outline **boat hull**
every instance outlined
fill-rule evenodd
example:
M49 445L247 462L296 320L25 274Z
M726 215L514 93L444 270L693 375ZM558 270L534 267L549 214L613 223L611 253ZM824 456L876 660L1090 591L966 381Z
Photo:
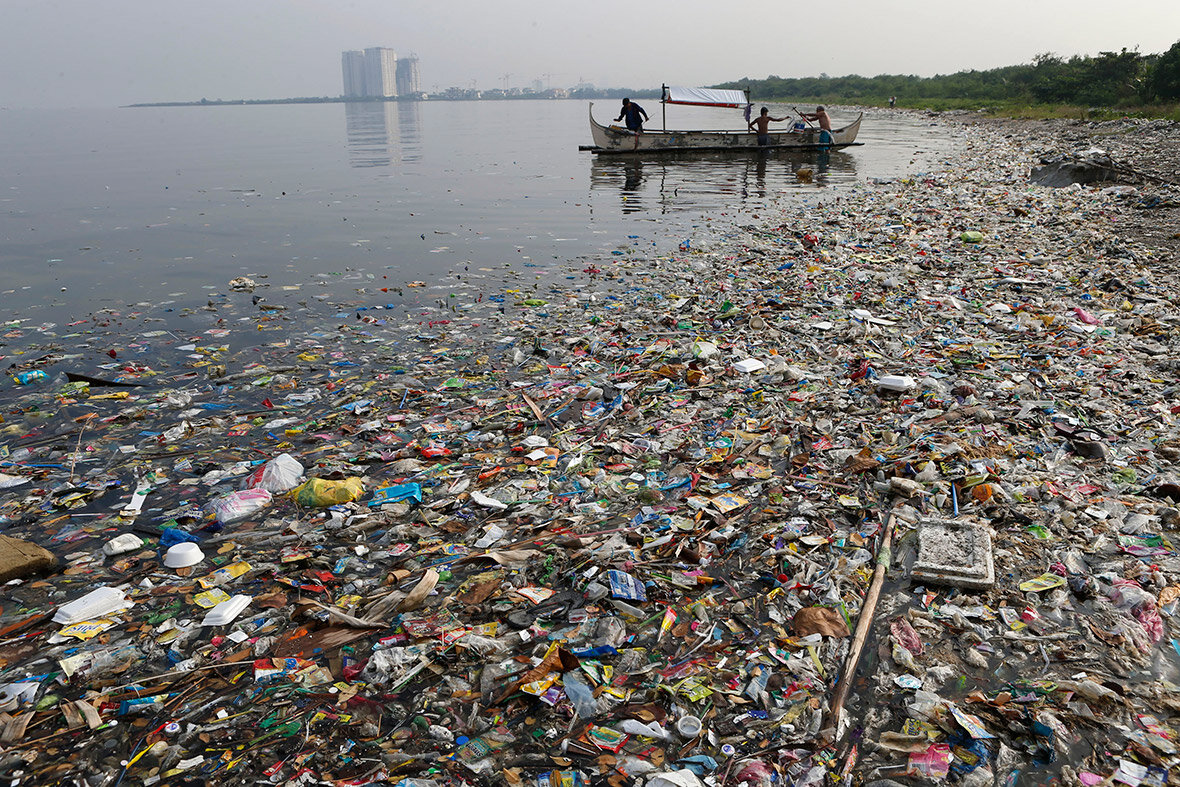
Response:
M696 151L752 151L772 149L827 150L859 144L855 142L863 115L843 127L831 131L831 141L821 141L819 129L810 127L803 130L773 131L769 134L769 145L758 146L756 133L745 131L706 131L645 130L638 136L629 130L615 125L605 126L594 120L591 102L590 125L594 146L590 149L597 154L650 153Z

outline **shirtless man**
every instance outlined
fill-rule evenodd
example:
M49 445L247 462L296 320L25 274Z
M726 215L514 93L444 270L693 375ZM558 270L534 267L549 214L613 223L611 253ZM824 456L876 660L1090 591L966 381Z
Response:
M748 127L752 129L757 125L757 143L760 147L769 145L769 122L773 121L780 122L786 120L786 117L775 117L769 116L769 111L767 107L762 107L759 117L755 118L748 123Z
M818 121L821 130L819 143L829 143L832 141L831 130L831 120L823 106L817 106L815 113L800 113L807 121Z

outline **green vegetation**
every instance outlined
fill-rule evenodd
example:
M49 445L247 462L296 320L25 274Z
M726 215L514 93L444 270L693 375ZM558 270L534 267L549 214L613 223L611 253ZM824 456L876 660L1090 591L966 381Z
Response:
M804 103L851 103L884 105L895 95L900 107L940 109L985 109L999 114L1035 117L1115 117L1129 114L1180 119L1180 40L1166 52L1158 55L1142 55L1135 51L1102 52L1095 56L1074 56L1067 59L1049 53L1038 55L1032 63L981 71L973 70L929 77L894 75L829 77L783 78L773 75L761 80L745 78L715 86L721 88L750 89L756 100Z

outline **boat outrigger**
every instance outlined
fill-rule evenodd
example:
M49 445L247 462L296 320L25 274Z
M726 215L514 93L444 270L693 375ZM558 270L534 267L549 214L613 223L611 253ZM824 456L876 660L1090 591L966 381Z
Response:
M790 128L770 131L768 145L758 146L756 133L747 128L751 107L748 91L663 86L661 102L664 106L664 128L657 130L644 129L638 136L629 129L615 125L604 126L593 119L593 101L590 105L590 125L594 145L588 149L597 154L650 153L696 151L815 150L823 151L864 144L855 142L863 114L844 126L830 131L831 140L821 141L821 129L801 119ZM733 108L746 110L742 130L666 130L666 108L668 104Z

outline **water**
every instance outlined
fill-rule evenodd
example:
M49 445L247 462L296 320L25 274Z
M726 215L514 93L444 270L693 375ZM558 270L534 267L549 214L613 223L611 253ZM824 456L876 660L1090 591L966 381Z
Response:
M236 276L248 276L268 286L268 299L345 299L359 290L435 281L453 269L548 270L639 237L659 251L673 250L687 228L704 215L762 210L778 199L808 199L925 169L953 145L944 130L915 117L875 112L865 118L859 139L867 144L819 159L814 155L714 155L640 160L598 157L577 148L590 143L586 101L492 101L252 106L0 112L0 229L5 319L70 322L103 310L198 307ZM668 125L741 127L740 116L731 110L675 108ZM594 116L605 121L616 108L614 101L596 103ZM854 110L834 108L836 123L854 117ZM812 183L799 180L799 169L811 169Z

